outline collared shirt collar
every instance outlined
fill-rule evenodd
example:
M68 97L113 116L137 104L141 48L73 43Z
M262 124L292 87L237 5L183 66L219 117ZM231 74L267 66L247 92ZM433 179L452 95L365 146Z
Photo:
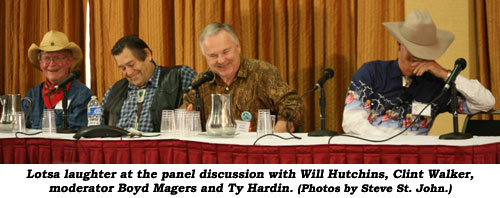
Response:
M160 74L160 67L158 67L156 63L153 60L152 64L153 63L155 67L155 70L153 74L146 83L149 86L147 87L156 88L158 87L159 78ZM129 82L128 87L130 89L139 89L145 87L146 85L139 87Z
M249 71L249 67L247 63L247 60L245 58L241 57L240 58L240 65L239 69L237 73L237 77L246 78L247 78Z
M389 67L390 69L389 74L391 78L401 78L399 77L403 76L403 72L402 74L400 67L399 69L398 59L397 59L393 61L392 62L390 67Z

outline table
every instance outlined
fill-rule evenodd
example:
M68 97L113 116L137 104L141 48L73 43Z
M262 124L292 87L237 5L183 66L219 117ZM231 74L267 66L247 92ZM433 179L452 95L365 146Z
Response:
M328 142L329 137L309 137L304 133L297 134L302 140L283 140L272 136L264 138L257 145L253 145L256 138L256 133L240 133L236 136L230 138L212 137L204 134L193 137L170 137L166 136L134 138L114 138L82 139L78 141L72 140L72 134L41 134L33 136L24 136L16 138L12 132L0 132L0 163L10 164L15 163L54 163L121 164L178 163L183 164L194 163L225 164L242 163L257 164L255 163L278 164L282 163L303 164L318 163L325 164L338 163L373 164L388 163L392 164L407 163L417 164L454 163L498 163L500 158L500 137L476 137L466 140L439 140L437 136L400 136L383 143L372 143L346 137L333 137L330 145ZM373 139L384 139L384 137L367 137ZM278 134L289 138L290 134Z

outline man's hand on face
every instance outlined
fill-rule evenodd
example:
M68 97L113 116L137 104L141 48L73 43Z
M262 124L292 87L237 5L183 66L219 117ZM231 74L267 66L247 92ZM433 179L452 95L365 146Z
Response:
M417 76L421 76L427 71L431 73L435 76L444 80L446 80L448 72L448 71L438 64L436 61L433 60L427 61L428 60L424 61L413 62L412 65L416 67L414 71L412 72Z

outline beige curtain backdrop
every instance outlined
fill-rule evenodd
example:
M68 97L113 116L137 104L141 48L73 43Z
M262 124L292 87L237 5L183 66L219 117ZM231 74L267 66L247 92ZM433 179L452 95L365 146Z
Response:
M27 57L27 51L32 43L39 44L44 34L50 30L57 30L65 33L69 39L79 45L84 51L84 27L85 21L84 14L86 0L2 0L0 3L0 94L12 94L17 93L23 95L32 87L44 81L45 80L42 72L32 66ZM82 72L81 82L85 77L83 63L78 67Z
M500 28L499 24L500 16L499 10L500 6L500 2L495 0L476 0L475 2L477 49L478 53L477 58L478 62L474 72L478 73L474 77L480 80L481 83L487 88L491 90L497 101L494 107L494 109L500 110L500 87ZM500 116L495 116L495 119L500 119ZM487 116L483 116L483 118L487 118Z
M327 103L327 129L340 131L345 94L352 75L363 62L378 59L395 59L397 54L396 43L384 29L381 23L385 21L400 21L404 19L404 2L397 0L384 1L314 0L161 0L136 1L132 0L97 1L90 1L92 80L92 88L101 99L106 90L122 76L115 64L110 51L115 42L124 35L136 34L147 42L153 52L153 58L160 65L187 65L200 73L208 68L198 46L198 37L204 27L211 22L219 22L231 24L240 38L243 56L267 61L277 66L282 77L301 94L313 87L317 79L321 77L324 68L333 68L336 76L325 84ZM319 91L304 98L306 109L306 131L319 129Z
M397 54L396 42L380 24L385 21L402 21L404 17L404 2L397 0L382 1L316 0L120 0L91 0L90 5L90 48L92 89L101 99L105 92L113 83L122 78L110 53L111 48L118 39L127 34L137 34L149 44L153 51L153 58L161 65L188 65L200 73L208 68L196 42L200 33L207 24L215 21L231 24L240 38L243 56L265 60L277 66L282 77L301 94L311 88L321 75L324 68L334 68L336 77L326 83L327 109L326 116L328 129L341 131L341 124L345 93L352 75L365 61L395 59ZM31 43L39 43L44 33L52 29L64 32L84 50L84 32L86 0L0 0L0 94L13 93L25 94L28 89L44 80L43 74L30 65L27 56L27 50ZM499 82L500 45L498 21L500 17L497 11L499 2L492 0L475 0L476 11L478 54L477 74L480 81L492 91L496 98L499 98ZM304 98L306 106L306 130L319 129L319 106L318 101L319 91ZM500 108L497 102L496 110Z

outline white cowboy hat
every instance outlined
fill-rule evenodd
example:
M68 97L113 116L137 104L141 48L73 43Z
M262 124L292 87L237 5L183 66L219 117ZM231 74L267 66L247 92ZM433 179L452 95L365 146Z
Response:
M411 54L416 57L427 60L434 60L440 57L454 40L454 34L448 31L440 29L437 29L428 11L424 10L419 10L413 9L404 22L384 22L383 24L392 36L408 49Z
M45 34L40 44L40 47L33 42L28 50L28 57L33 66L40 70L38 55L40 51L48 52L52 52L64 50L71 50L73 58L73 64L71 68L74 69L81 62L83 57L82 52L79 46L73 42L69 42L68 38L64 33L52 30Z

